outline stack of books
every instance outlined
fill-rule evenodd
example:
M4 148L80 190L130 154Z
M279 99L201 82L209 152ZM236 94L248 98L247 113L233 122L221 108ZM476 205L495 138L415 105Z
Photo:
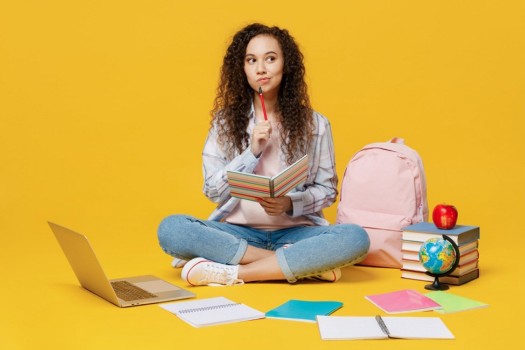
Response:
M402 260L401 277L403 278L427 281L431 282L435 278L425 273L426 271L419 259L419 251L422 244L431 238L441 238L443 234L447 235L458 245L460 253L459 265L450 275L439 278L440 282L452 285L461 285L479 277L479 248L480 228L476 226L457 225L452 229L448 230L438 229L433 223L423 222L403 228L402 235Z

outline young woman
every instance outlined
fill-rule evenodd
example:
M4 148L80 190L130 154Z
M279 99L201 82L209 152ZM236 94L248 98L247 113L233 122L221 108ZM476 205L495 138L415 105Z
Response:
M340 268L363 260L369 248L369 238L361 227L354 225L330 225L323 217L322 210L334 202L337 195L337 179L331 130L328 120L311 108L304 78L305 72L302 55L296 43L287 30L253 23L239 31L228 48L224 59L212 116L211 127L203 151L204 192L209 199L219 204L207 221L184 215L172 215L163 220L158 229L159 242L164 251L176 258L175 262L182 266L182 278L192 285L230 285L253 281L284 280L293 283L300 279L312 277L335 282L341 275ZM305 154L309 155L309 173L305 183L280 198L262 198L257 202L231 197L225 171L232 170L273 176ZM259 90L263 92L267 122L264 116Z

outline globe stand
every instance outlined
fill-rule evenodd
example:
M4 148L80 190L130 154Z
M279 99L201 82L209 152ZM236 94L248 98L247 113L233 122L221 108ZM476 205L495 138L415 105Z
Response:
M425 289L435 291L448 290L449 286L445 284L440 283L439 278L446 276L452 273L457 267L459 263L460 257L459 247L457 245L451 238L446 235L442 235L443 238L451 243L454 249L456 254L456 258L454 262L450 268L446 271L442 273L438 274L431 273L427 271L426 274L430 275L430 276L434 277L433 283L425 286Z
M435 291L439 291L448 290L449 288L449 286L445 284L440 283L439 278L442 275L438 276L427 272L427 274L428 274L435 278L432 284L429 284L425 286L425 289Z

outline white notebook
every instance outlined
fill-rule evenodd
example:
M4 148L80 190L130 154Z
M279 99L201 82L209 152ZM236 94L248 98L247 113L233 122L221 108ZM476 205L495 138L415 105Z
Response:
M215 297L213 298L202 299L183 302L178 302L158 305L162 308L174 314L186 322L195 327L200 327L258 319L266 317L264 313L259 311L244 304L234 302L224 297Z
M320 335L323 340L342 340L375 339L399 338L406 339L454 339L454 336L440 318L434 317L362 317L340 316L318 316L317 318Z

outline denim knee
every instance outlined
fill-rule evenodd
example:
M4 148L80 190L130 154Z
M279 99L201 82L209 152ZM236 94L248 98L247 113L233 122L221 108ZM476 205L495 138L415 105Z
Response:
M341 234L341 245L348 247L347 251L352 252L358 255L363 255L367 254L370 247L370 239L367 233L361 226L354 224L339 224L335 226Z
M174 244L177 240L176 237L179 232L181 232L179 229L188 222L189 216L185 215L172 215L163 219L159 225L157 234L158 236L159 243L163 250L167 251L171 251L173 250L168 248Z

